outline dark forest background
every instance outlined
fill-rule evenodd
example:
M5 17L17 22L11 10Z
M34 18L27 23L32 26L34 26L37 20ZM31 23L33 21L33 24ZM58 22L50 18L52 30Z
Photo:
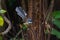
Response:
M43 21L44 23L44 14L45 16L44 11L46 11L47 8L47 11L51 2L51 0L3 0L1 1L2 3L2 8L6 10L7 11L4 15L9 19L12 25L11 24L12 27L10 31L6 34L3 36L3 40L10 40L10 39L15 37L16 35L21 29L19 25L23 23L21 23L22 19L19 15L18 16L15 10L16 7L19 6L23 8L23 11L24 9L27 14L27 18L31 18L32 20L32 24L27 27L31 29L29 30L24 30L20 33L22 34L18 34L20 35L16 38L19 40L23 37L24 35L24 39L26 40L48 40L47 37L48 39L48 36L44 34L44 32L45 24L42 24ZM54 6L52 10L52 12L58 10L60 10L60 0L54 0ZM56 40L60 40L60 39L59 39L54 35L50 34L50 36L49 40ZM55 25L50 21L47 22L52 26L53 24L53 28L54 28L60 32L60 29L55 26L57 25ZM4 29L5 31L8 26L8 25L5 21L4 26L5 27L1 28L2 32ZM45 38L45 36L47 36L46 39ZM21 35L23 34L23 36ZM44 6L44 7L43 8L43 6ZM43 25L43 26L42 27L42 25ZM2 31L2 29L3 29L3 30Z

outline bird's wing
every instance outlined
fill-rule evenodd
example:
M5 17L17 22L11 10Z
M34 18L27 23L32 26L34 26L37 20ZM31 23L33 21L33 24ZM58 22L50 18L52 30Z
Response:
M15 9L17 13L17 15L18 15L24 20L27 14L21 7L16 7L16 9Z

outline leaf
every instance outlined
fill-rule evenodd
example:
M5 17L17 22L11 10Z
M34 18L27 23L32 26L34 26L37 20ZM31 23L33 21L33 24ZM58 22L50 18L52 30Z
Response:
M0 36L0 40L3 40L2 36Z
M60 11L54 11L52 14L53 18L56 19L60 18Z
M4 20L2 16L0 16L0 27L2 27L4 23Z
M55 24L59 29L60 27L60 19L59 21L60 17L60 11L55 11L52 13L53 19L52 20L53 24ZM51 32L51 34L55 35L56 37L60 39L60 32L53 28Z
M2 14L6 12L6 10L1 9L0 12L0 14Z
M23 23L22 28L23 30L27 30L27 26L24 24Z
M60 20L55 19L54 21L53 19L53 24L55 24L59 29L60 27Z
M58 38L60 39L60 32L53 28L52 27L52 32L51 30L50 34L54 35ZM48 34L48 30L45 30L45 33Z
M51 32L51 34L56 35L56 37L60 39L60 32L53 28Z
M55 24L59 29L60 27L60 19L59 21L60 17L60 11L55 11L52 13L53 19L52 20L53 24Z

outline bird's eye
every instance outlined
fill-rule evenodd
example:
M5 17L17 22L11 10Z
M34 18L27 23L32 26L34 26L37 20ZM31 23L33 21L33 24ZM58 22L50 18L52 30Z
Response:
M29 24L32 23L32 19L28 18L27 21Z

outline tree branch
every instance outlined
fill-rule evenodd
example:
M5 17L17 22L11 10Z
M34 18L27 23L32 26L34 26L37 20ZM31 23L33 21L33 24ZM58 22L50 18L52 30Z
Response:
M5 16L2 14L1 14L8 25L8 27L5 31L1 33L3 35L8 33L11 29L11 22L5 17L7 16Z
M50 5L46 13L47 13L45 21L48 21L53 9L54 5L54 0L52 0Z

